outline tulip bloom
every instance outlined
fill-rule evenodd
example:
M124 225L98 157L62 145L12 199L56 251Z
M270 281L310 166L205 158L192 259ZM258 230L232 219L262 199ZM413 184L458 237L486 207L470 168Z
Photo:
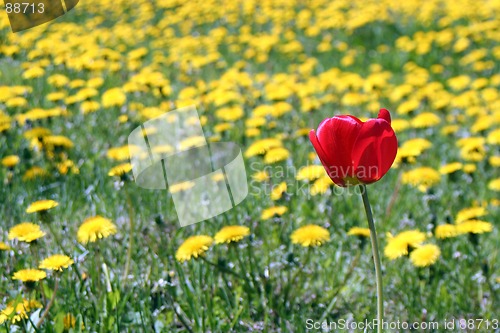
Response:
M323 120L318 127L317 131L311 130L309 137L322 163L333 182L342 187L360 184L369 184L377 181L383 177L391 167L395 159L398 146L396 135L391 126L391 119L389 111L385 109L380 109L377 119L370 119L364 122L351 115L341 115Z

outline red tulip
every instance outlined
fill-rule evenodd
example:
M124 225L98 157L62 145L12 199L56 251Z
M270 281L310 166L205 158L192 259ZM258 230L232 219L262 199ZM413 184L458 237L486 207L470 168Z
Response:
M377 119L370 119L364 122L351 115L343 115L323 120L318 127L317 131L311 130L309 137L322 163L333 182L338 185L344 187L363 183L367 184L375 182L382 178L392 166L396 156L398 145L395 133L391 126L391 119L389 111L385 109L380 109Z

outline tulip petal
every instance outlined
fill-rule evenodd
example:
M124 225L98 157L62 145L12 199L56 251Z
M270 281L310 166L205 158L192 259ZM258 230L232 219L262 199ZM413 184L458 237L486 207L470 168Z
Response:
M378 119L382 119L386 120L390 125L391 123L391 117L389 111L386 109L383 108L379 110Z
M328 156L324 151L318 139L314 130L311 130L309 134L309 138L312 144L315 149L318 156L327 173L336 185L344 187L345 185L343 181L340 177L334 175L330 175L330 172L329 172L331 164L329 160Z
M398 146L397 139L394 131L384 116L380 119L371 119L364 123L355 142L354 149L352 155L356 172L356 177L364 183L371 183L376 181L383 177L391 167L395 159Z
M352 151L356 139L363 124L359 119L353 116L348 116L343 115L334 117L321 123L316 133L318 140L327 156L325 160L329 165L327 171L332 179L337 178L353 177L355 170L352 157Z

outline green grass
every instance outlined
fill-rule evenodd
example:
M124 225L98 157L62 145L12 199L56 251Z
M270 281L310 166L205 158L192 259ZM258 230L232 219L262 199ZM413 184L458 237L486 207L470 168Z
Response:
M21 163L13 169L12 181L7 182L8 169L0 167L0 180L6 179L0 188L0 241L6 241L9 228L23 221L41 222L25 211L31 202L41 199L55 199L60 205L50 211L53 221L41 227L48 234L33 245L9 241L13 251L0 252L0 306L21 296L38 300L45 308L54 290L55 277L52 273L31 292L10 277L19 269L38 266L39 260L56 253L64 253L75 259L75 264L61 274L58 295L39 332L63 332L63 315L73 313L78 322L73 331L106 332L307 332L306 319L359 322L376 317L376 285L369 241L346 235L352 226L367 227L360 195L349 189L332 188L328 194L311 196L305 183L295 179L297 169L310 163L307 155L314 151L306 136L293 136L300 127L316 128L322 119L341 113L373 118L375 110L368 109L368 102L353 106L342 103L342 96L351 89L375 100L392 111L393 118L409 120L426 110L438 114L441 124L425 129L410 128L398 133L399 143L418 137L429 139L434 146L417 158L417 163L390 170L382 180L368 187L382 249L387 245L387 231L394 234L411 228L431 233L434 225L452 221L461 209L487 203L488 215L483 219L495 225L492 232L473 238L466 235L439 241L431 236L427 242L438 244L442 253L436 264L425 268L415 268L407 257L391 261L382 255L386 321L410 322L479 319L498 320L499 295L498 208L492 202L499 196L487 187L499 172L487 159L499 153L498 145L486 144L485 158L474 163L478 169L471 175L461 171L453 176L442 176L440 182L425 193L408 185L397 185L401 173L422 165L437 168L451 161L464 161L455 143L459 137L488 136L499 122L495 120L490 128L475 134L470 129L478 117L466 114L467 109L449 105L443 111L433 110L431 102L440 96L419 97L421 105L409 116L395 113L401 101L390 100L390 93L406 80L403 65L411 61L426 69L449 56L452 61L442 74L430 73L428 82L439 82L455 96L460 96L445 83L450 78L464 73L472 78L490 77L499 70L498 60L491 51L485 59L495 61L494 67L480 72L459 64L461 57L478 48L492 49L499 41L486 36L473 37L471 46L463 53L453 53L451 46L435 46L425 55L402 51L394 45L400 36L413 36L416 31L440 31L436 23L424 23L415 18L405 21L398 10L386 21L371 21L350 33L346 28L324 28L319 36L309 37L289 19L280 26L293 31L305 50L289 57L275 46L264 63L247 58L244 70L253 80L251 87L232 85L244 97L238 102L245 110L245 118L235 121L233 129L222 134L221 140L237 142L243 151L257 139L245 136L245 122L255 106L268 103L263 85L279 73L294 73L293 65L301 62L299 55L318 60L311 74L296 74L296 81L305 84L333 67L343 72L359 74L362 85L371 73L370 64L378 64L392 76L379 93L369 93L358 87L340 90L333 84L315 94L319 97L331 95L336 99L307 114L301 111L300 90L287 99L294 109L276 120L276 127L263 125L259 139L284 134L284 146L292 152L289 160L266 166L260 156L246 159L250 193L246 199L232 210L208 221L180 228L169 191L142 189L130 181L123 184L106 174L117 163L106 158L107 149L127 144L127 135L143 121L131 108L133 101L152 107L164 102L176 102L178 94L186 87L217 80L243 57L243 52L231 52L227 38L215 47L225 65L210 65L190 71L186 82L180 63L157 63L158 69L171 82L172 97L156 96L151 87L144 93L128 93L124 107L104 108L84 116L79 112L79 103L67 106L69 115L34 122L31 126L44 126L71 139L76 145L66 153L79 166L80 174L60 175L46 154L34 152L22 135L28 127L13 122L12 128L0 134L0 158L12 154L21 156ZM121 87L139 71L127 69L127 52L142 46L150 50L139 67L154 63L154 52L166 55L187 36L206 35L215 27L223 26L236 38L243 24L250 24L253 34L270 33L273 23L259 23L242 14L238 23L227 23L225 14L201 15L186 33L182 24L197 7L192 8L171 26L176 39L167 40L168 25L157 33L153 29L139 37L105 37L105 31L118 32L117 19L138 32L141 26L149 27L177 16L176 10L156 8L154 15L141 13L140 8L149 9L148 1L124 5L123 10L102 4L79 4L71 13L49 26L33 39L54 38L56 30L69 39L89 35L93 41L76 43L81 49L104 47L120 50L122 68L116 72L97 72L56 64L50 52L38 58L50 61L42 78L22 79L22 67L35 43L27 43L12 57L0 53L0 86L28 85L33 88L26 107L10 108L0 99L0 110L12 117L36 107L48 108L63 104L46 101L45 95L56 90L45 79L58 72L76 80L102 76L105 81L98 94L112 87ZM181 263L175 260L175 251L188 236L201 234L214 235L222 226L235 224L248 226L252 234L237 244L212 246L204 258ZM86 245L76 242L77 229L86 218L99 214L114 221L118 227L117 235ZM304 224L318 224L330 230L331 240L320 247L308 249L291 243L290 234ZM340 64L347 51L317 52L316 47L326 33L333 35L334 43L345 42L358 53L352 66ZM215 115L216 106L198 99L198 110L209 119L204 129L208 137L214 134L213 126L220 122ZM471 23L496 19L494 13L456 19L449 28L455 31ZM50 170L51 176L22 182L22 174L35 164ZM0 38L6 46L29 40L30 31L13 36L7 27L0 31ZM262 222L261 211L275 204L289 207L285 215ZM451 123L446 116L464 114L458 134L446 136L439 131ZM287 181L288 192L274 204L269 195L272 185ZM129 278L122 278L130 236L134 238ZM272 175L268 183L257 183L250 178L255 171L265 169ZM499 118L493 101L479 103L486 114ZM27 330L29 319L15 325L0 327L0 331ZM75 21L74 33L66 35L65 26ZM129 114L129 121L122 124L117 120L120 114ZM375 51L381 44L390 46L386 54ZM131 233L128 227L132 213L136 229ZM127 205L126 190L131 194L132 210ZM261 83L256 78L260 72L269 76ZM450 13L435 11L436 20ZM72 57L79 58L83 50L73 50ZM103 18L102 23L88 23L92 18ZM70 97L78 89L64 88ZM345 11L355 13L361 8L354 6ZM392 197L395 201L390 212L386 211ZM492 332L484 327L473 332ZM278 44L286 43L282 33ZM102 32L102 41L93 38ZM498 91L498 84L488 83ZM263 95L251 96L256 91Z

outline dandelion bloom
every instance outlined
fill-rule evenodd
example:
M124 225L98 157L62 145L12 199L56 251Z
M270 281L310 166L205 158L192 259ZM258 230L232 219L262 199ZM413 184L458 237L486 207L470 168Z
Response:
M5 167L10 168L12 168L17 165L20 161L20 160L19 156L15 155L10 155L5 157L1 160L1 164Z
M267 139L262 139L255 142L245 151L245 157L248 158L259 155L263 155L264 154L268 151L282 146L283 145L281 140L276 138L265 138Z
M370 119L364 122L351 115L343 115L325 119L318 127L317 131L311 130L309 137L322 163L333 182L339 186L345 187L362 183L367 184L375 182L382 178L391 167L396 157L398 144L396 136L391 126L391 119L389 111L381 108L377 119Z
M441 181L441 176L439 172L432 168L428 167L421 167L402 173L402 184L409 184L418 188L421 192L425 192L431 187L437 184Z
M31 203L26 210L26 213L43 212L55 207L58 206L58 202L57 202L53 200L42 200Z
M13 227L9 230L8 239L10 240L17 239L17 240L29 243L43 237L46 233L42 231L38 225L28 222L23 222Z
M271 218L275 216L281 216L287 212L288 210L289 209L285 206L275 206L264 210L261 215L261 219L264 220L270 219Z
M192 236L185 240L178 249L176 253L176 258L179 262L183 262L189 260L194 257L197 258L205 253L209 248L213 244L214 240L212 237L205 235L198 235L196 236Z
M348 231L347 235L349 235L361 237L370 237L370 232L369 228L353 227Z
M465 208L461 210L457 213L455 221L457 224L473 219L484 216L488 214L488 212L485 207L478 206L480 207L471 207Z
M325 175L325 171L324 169L325 168L320 165L310 165L304 167L299 170L296 176L297 181L298 180L304 180L313 181Z
M302 227L301 227L294 231L291 236L292 243L301 245L305 247L316 246L321 245L326 242L330 239L330 234L328 230L320 226L316 225L307 225Z
M426 244L421 246L420 246L411 252L410 259L413 265L417 267L426 267L431 265L435 263L439 257L441 253L439 247L433 244Z
M273 187L273 188L271 192L271 200L275 201L281 199L284 193L286 193L288 187L286 182L281 182L281 183Z
M463 168L463 164L459 162L453 162L455 163L450 163L442 166L439 170L439 173L443 175L452 174L462 169Z
M132 170L132 165L129 163L124 163L119 165L118 165L109 170L108 175L109 176L114 176L121 177L126 174Z
M0 251L8 251L12 248L9 245L3 242L0 242Z
M62 268L67 268L75 262L69 257L65 255L57 254L44 259L40 264L39 267L40 269L44 269L56 271L61 271L64 269Z
M140 151L140 148L136 146L131 146L125 145L123 146L111 148L107 151L107 158L114 160L121 161L128 160L130 157L130 155Z
M434 233L436 237L436 238L440 239L451 238L457 236L459 233L457 228L456 225L448 224L444 224L442 225L438 225L435 230Z
M252 175L252 179L253 179L258 182L263 182L268 180L269 178L269 174L265 171L259 171L261 172L256 172L256 173Z
M467 233L476 234L480 234L488 232L491 232L493 229L493 225L490 223L485 221L477 220L469 220L464 222L460 223L456 226L459 234L469 234Z
M28 319L28 313L34 309L42 308L42 304L40 302L33 300L28 300L24 299L19 301L11 301L7 304L6 308L0 311L0 325L2 325L10 319L10 322L14 324L24 319Z
M319 178L314 182L310 188L310 195L315 196L319 194L323 194L334 184L330 177L326 175Z
M80 243L85 244L89 242L95 242L97 239L106 238L112 235L116 234L117 230L116 225L109 220L103 217L99 216L94 216L86 219L78 229L77 238Z
M44 137L43 138L43 145L48 148L50 149L57 148L63 148L68 149L73 148L74 144L72 140L64 136L60 135L49 135Z
M497 179L491 180L488 184L488 189L489 189L493 191L500 191L500 178L495 178Z
M214 237L216 244L225 243L237 242L241 240L246 236L250 235L250 229L245 226L224 226Z
M286 160L290 156L290 152L285 148L281 147L276 147L278 148L273 148L268 151L267 152L264 157L264 162L267 164L271 164L279 162Z
M426 235L422 232L417 230L408 230L401 233L395 236L390 236L387 244L384 250L384 254L390 259L393 260L402 256L408 255L409 251L409 248L416 248L426 239Z
M14 273L13 278L15 280L19 280L26 283L35 282L42 280L46 278L46 274L44 271L36 269L24 269L18 271Z

